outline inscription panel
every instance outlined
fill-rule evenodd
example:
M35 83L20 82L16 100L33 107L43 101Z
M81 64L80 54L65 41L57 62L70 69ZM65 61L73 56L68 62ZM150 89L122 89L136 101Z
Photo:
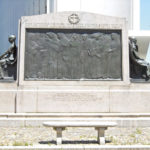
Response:
M122 55L121 34L121 30L104 30L82 29L26 29L25 57L25 66L24 79L27 80L122 80Z

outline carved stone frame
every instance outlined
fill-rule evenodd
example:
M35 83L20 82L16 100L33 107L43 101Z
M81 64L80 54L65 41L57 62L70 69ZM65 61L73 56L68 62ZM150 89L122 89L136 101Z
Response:
M34 86L45 85L43 86L49 85L53 86L58 85L69 85L75 85L79 86L86 85L116 85L129 84L129 64L128 43L128 36L127 23L125 19L123 18L119 18L90 13L74 12L62 12L60 13L46 14L42 15L23 17L21 19L21 26L19 30L20 34L20 38L19 55L20 59L19 66L19 85L36 85ZM122 81L55 81L25 81L24 78L24 70L25 50L25 39L26 29L29 28L36 28L49 29L47 28L60 29L104 29L117 30L121 30L122 40ZM77 24L70 24L68 20L68 17L72 14L76 14L79 16L80 20Z

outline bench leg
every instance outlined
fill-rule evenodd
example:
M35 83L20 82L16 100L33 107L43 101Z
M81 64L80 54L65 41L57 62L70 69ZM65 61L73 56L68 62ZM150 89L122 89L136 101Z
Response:
M58 145L62 144L62 131L65 129L61 127L57 127L59 128L54 128L56 131L56 136L57 140L56 138L56 144Z
M100 145L104 145L105 143L105 132L106 128L96 128L96 129L98 132L98 142Z

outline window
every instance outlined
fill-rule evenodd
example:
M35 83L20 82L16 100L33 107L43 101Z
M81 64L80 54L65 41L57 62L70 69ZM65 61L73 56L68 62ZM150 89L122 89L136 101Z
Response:
M140 0L140 29L143 30L150 30L150 0Z

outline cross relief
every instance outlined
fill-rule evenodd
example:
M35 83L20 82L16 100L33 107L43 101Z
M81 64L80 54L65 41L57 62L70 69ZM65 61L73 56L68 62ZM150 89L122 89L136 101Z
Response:
M76 24L79 23L80 20L78 15L77 14L73 14L68 17L68 21L72 24Z

